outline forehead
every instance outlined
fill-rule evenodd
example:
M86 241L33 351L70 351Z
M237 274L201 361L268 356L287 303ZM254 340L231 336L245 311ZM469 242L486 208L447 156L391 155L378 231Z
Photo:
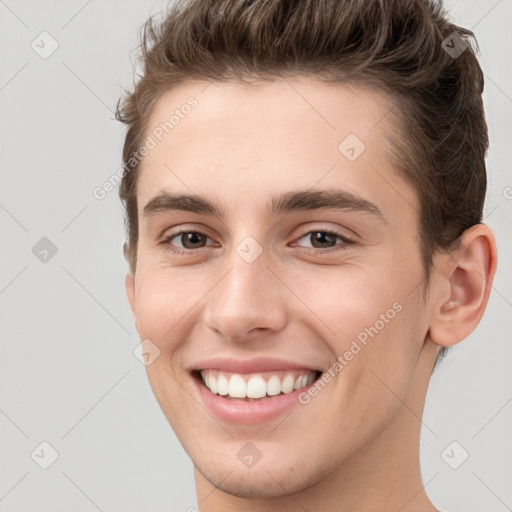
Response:
M164 94L155 105L148 124L145 141L153 146L141 162L141 172L137 187L139 210L162 190L213 197L217 204L225 204L239 214L254 202L266 208L267 198L290 190L340 188L379 204L382 211L399 206L410 208L416 204L414 191L397 173L390 157L389 133L397 132L388 115L393 100L383 94L363 86L330 84L309 79L285 79L248 85L237 82L196 82L177 87Z

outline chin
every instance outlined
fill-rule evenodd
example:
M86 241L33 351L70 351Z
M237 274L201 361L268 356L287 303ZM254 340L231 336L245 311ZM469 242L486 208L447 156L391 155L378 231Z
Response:
M211 468L207 471L203 471L196 466L197 470L217 489L228 494L241 498L260 499L273 499L281 497L286 497L293 493L301 491L307 488L311 485L304 481L304 474L299 475L294 471L273 468L271 469L264 467L257 469L254 467L250 469L231 469L221 470L217 467Z

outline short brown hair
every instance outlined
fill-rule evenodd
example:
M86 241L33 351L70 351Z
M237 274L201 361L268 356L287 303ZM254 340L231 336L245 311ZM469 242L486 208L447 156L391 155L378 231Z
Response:
M143 143L151 113L158 99L171 88L193 80L222 81L232 79L278 79L284 76L308 76L335 83L356 83L369 85L389 95L397 103L391 114L398 124L399 141L393 142L398 170L416 190L419 204L419 242L427 283L434 251L451 249L466 229L481 222L486 188L485 155L489 144L481 94L483 90L483 74L475 55L477 45L473 33L450 22L441 4L430 0L177 0L160 24L151 16L143 26L141 47L143 72L133 91L117 104L116 118L128 126L123 153L124 174L120 186L120 197L124 204L128 240L126 253L133 273L136 267L138 232L136 186L140 170L140 162L131 158Z

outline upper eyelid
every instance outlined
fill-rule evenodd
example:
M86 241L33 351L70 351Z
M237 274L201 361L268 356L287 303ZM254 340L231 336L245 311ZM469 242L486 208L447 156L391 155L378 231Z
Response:
M340 229L329 227L323 226L325 227L319 226L321 227L305 228L301 232L299 239L306 235L315 232L328 232L334 234L339 237L345 239L352 239L352 236L342 233ZM347 229L349 228L344 228Z
M174 233L172 233L164 237L164 241L169 241L167 240L173 239L183 234L190 233L197 233L202 235L212 240L212 237L202 231L194 229L180 229L180 230Z

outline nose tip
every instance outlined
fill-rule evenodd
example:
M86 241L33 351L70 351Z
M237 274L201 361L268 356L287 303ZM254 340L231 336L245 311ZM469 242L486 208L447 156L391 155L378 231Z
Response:
M276 279L263 262L249 263L239 259L212 292L211 296L204 313L205 322L208 327L227 340L243 342L252 340L256 336L260 337L265 333L281 330L286 322L286 316L283 299L280 295L280 289L276 284Z

